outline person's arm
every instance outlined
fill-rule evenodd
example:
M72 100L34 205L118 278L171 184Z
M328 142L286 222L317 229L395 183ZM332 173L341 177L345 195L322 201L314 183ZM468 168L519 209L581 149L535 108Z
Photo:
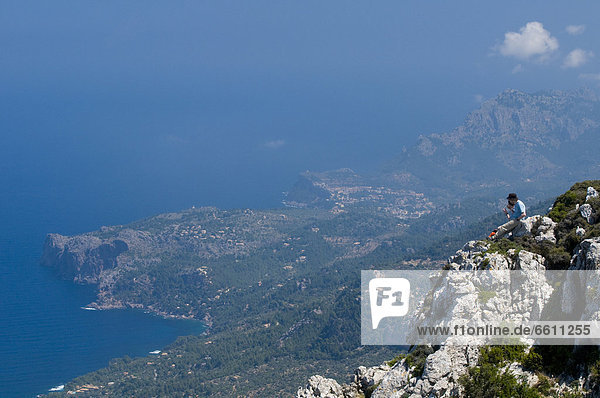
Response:
M508 211L508 210L514 211L513 210L513 206L512 208L510 205L509 203L507 206L502 209L508 219L510 219L510 215ZM508 209L507 211L507 207Z

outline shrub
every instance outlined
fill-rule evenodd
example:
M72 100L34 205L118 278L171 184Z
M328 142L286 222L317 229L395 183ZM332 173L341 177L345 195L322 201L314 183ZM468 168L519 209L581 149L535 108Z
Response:
M409 368L413 368L412 373L413 377L421 377L424 371L426 360L428 356L434 352L433 348L429 346L416 346L406 357L405 362Z
M510 240L506 238L501 239L492 243L491 243L485 253L498 253L502 255L508 255L508 250L513 249L515 250L515 254L519 254L517 253L524 248L519 244L520 240L516 239L514 240Z
M567 216L570 211L574 210L577 204L582 204L585 202L585 198L587 194L587 187L591 186L600 191L600 180L588 180L574 184L567 192L566 192L558 197L554 203L552 210L547 215L556 222L560 222Z
M490 299L496 296L496 292L495 291L491 291L481 290L483 291L479 291L478 296L479 300L482 304L486 304Z
M398 362L405 358L407 356L404 354L399 354L391 360L386 362L387 365L391 367L392 367Z
M598 360L590 366L590 374L589 379L592 386L596 386L600 385L600 360Z
M573 370L570 365L573 352L573 346L563 346L565 345L557 346L544 345L540 346L535 346L530 350L530 354L534 352L540 355L542 360L542 370L546 373L555 376L557 376L568 370Z
M536 398L541 396L536 390L522 383L519 383L515 376L509 372L505 371L500 371L496 366L489 364L484 365L468 369L468 373L460 377L459 382L463 387L465 396L472 398L484 398L511 397Z
M523 359L522 364L524 368L533 371L538 371L538 372L543 370L543 359L541 355L535 351L536 350L531 349L528 354L527 353Z
M520 361L524 355L526 347L523 345L500 345L498 346L485 346L480 348L480 354L478 362L479 365L483 365L488 364L497 366L502 365L506 362Z
M550 378L547 377L541 374L538 374L538 378L539 380L537 384L536 382L535 388L541 395L545 397L550 396L551 390L553 383Z

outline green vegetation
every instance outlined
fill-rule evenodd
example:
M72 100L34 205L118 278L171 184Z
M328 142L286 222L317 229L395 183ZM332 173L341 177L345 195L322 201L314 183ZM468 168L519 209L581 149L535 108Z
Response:
M561 222L570 212L574 210L577 204L581 205L585 203L585 199L587 194L587 187L591 186L600 192L600 180L586 180L575 184L567 191L563 194L557 197L555 201L552 209L547 215L556 222ZM598 211L597 207L595 210Z
M510 398L514 397L531 398L540 398L543 396L536 388L530 387L525 383L519 380L512 374L506 370L503 370L490 364L483 364L476 367L470 368L467 374L462 376L459 380L463 387L465 396L472 398Z
M532 347L524 362L524 366L533 370L539 370L551 376L557 376L561 374L568 374L575 376L582 367L587 371L589 371L600 362L600 350L595 346L569 346L565 345L559 346L542 345Z
M406 357L406 354L402 353L396 356L391 360L386 362L387 365L391 367L392 367L397 363Z
M479 364L503 365L508 362L519 361L523 358L525 354L526 346L522 345L503 345L501 346L485 346L480 348Z
M478 298L483 304L487 303L490 299L496 296L496 292L494 291L480 291L478 294Z
M591 186L600 191L600 180L590 180L574 184L567 192L557 198L552 209L548 215L558 224L555 230L555 235L557 239L557 243L556 247L542 247L541 249L548 257L549 262L556 268L568 262L573 251L577 244L585 239L600 236L600 223L590 225L581 215L577 207L586 203L587 187ZM592 213L595 218L600 217L600 198L595 198L588 201L592 208ZM576 234L577 227L582 228L586 231L582 237Z
M543 358L536 350L532 348L522 359L522 364L524 368L533 371L539 372L543 370Z
M600 236L600 223L590 225L581 215L576 207L585 203L588 185L600 190L600 180L591 180L578 183L572 186L569 191L559 196L554 203L553 208L547 215L558 223L555 229L556 244L546 241L538 242L533 237L539 227L539 222L533 226L532 235L528 235L509 239L504 238L491 243L486 253L498 253L506 256L513 249L513 257L518 255L521 250L525 250L542 255L547 261L547 269L568 269L574 249L582 240ZM587 201L592 207L594 216L600 215L600 198ZM576 231L578 227L585 229L583 236L577 236Z
M132 249L131 263L121 269L102 294L127 306L139 306L163 314L201 318L209 313L211 326L207 335L182 337L164 349L162 355L114 360L105 368L80 377L67 384L65 392L49 394L60 397L86 384L102 386L102 393L117 396L230 396L233 389L240 396L291 396L309 375L317 373L343 381L356 366L377 364L404 348L360 346L359 269L413 267L404 260L446 259L468 240L483 236L502 221L501 214L481 219L496 204L482 201L471 206L450 206L406 225L372 208L356 208L351 212L336 214L318 209L283 209L270 211L199 209L153 217L130 225L102 229L95 235L109 240L129 230L141 231L155 238L160 250ZM537 347L527 352L520 346L482 348L480 363L460 381L471 396L545 396L550 387L547 379L534 388L527 387L504 369L507 362L519 361L528 369L556 375L581 360L599 380L600 364L597 357L582 358L583 353ZM600 189L598 181L573 185L571 194L559 197L555 203L558 245L536 241L530 236L491 243L487 252L505 254L528 250L546 257L551 268L567 268L573 248L584 238L600 235L600 227L588 225L574 209L581 200L582 185L590 184ZM423 374L427 356L433 352L432 347L418 346L388 362L390 366L403 359L417 378ZM574 228L584 225L587 232L582 239L574 234ZM480 292L479 299L485 302L492 298L494 292ZM98 396L94 391L82 391L77 396ZM598 213L600 201L592 201L593 210ZM547 208L548 204L540 203L537 208Z
M507 256L510 249L514 251L513 255L516 256L520 251L524 249L524 248L520 243L516 237L515 240L510 240L506 238L499 239L501 240L494 241L490 244L488 249L485 253L498 253L502 255Z
M569 211L573 210L577 203L584 200L578 199L578 195L574 191L570 190L565 193L557 198L552 209L548 214L549 217L553 219L553 221L558 222L562 221L567 215ZM583 198L585 200L585 194Z
M568 375L575 377L582 371L590 373L591 388L598 388L600 380L600 350L595 346L534 346L526 353L526 346L520 345L514 346L489 346L480 348L480 355L477 366L469 369L468 373L462 376L459 381L468 397L544 397L548 396L565 397L581 397L586 395L573 386L574 391L559 393L554 389L555 383L549 376ZM517 362L522 364L524 369L536 372L539 380L532 388L508 371L507 365Z
M427 357L435 351L431 346L416 346L407 354L405 358L405 362L409 369L412 368L411 373L413 377L421 377L424 371Z
M529 387L527 384L519 380L504 367L508 363L522 360L525 355L525 346L521 345L507 346L489 346L480 348L480 355L477 366L469 369L467 374L463 375L459 381L464 389L466 396L471 397L485 398L500 397L524 397L531 398L543 396L541 392L536 388Z

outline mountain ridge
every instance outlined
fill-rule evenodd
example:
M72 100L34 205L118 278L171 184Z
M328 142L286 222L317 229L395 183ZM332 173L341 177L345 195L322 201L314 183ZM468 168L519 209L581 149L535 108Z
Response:
M560 193L554 188L558 182L567 185L570 181L588 179L600 173L600 163L595 156L600 129L600 102L595 92L585 87L568 91L546 90L531 94L512 89L508 89L481 104L480 108L468 114L462 124L449 132L420 135L415 145L404 149L396 159L387 162L378 176L361 176L355 173L354 179L337 178L338 171L314 173L306 172L300 177L301 184L292 187L284 202L312 206L330 206L339 199L334 192L342 187L358 196L367 192L362 186L378 186L398 192L409 191L424 195L425 200L437 205L466 196L487 193L500 194L507 189L523 192L523 197L539 200ZM310 196L307 181L319 189L320 195Z
M419 150L418 146L405 153L418 158L405 170L397 168L377 176L362 176L349 169L303 175L303 185L291 190L286 199L289 208L268 210L199 208L163 214L123 226L104 227L97 231L72 237L49 235L41 262L56 269L65 277L80 283L98 283L97 308L138 308L165 316L203 319L212 324L207 335L182 338L164 350L168 355L157 359L116 360L105 369L78 378L67 385L67 390L92 382L110 391L124 394L153 395L167 387L181 394L223 396L232 392L226 386L233 385L241 396L289 395L305 376L325 368L331 376L340 376L360 360L378 363L390 353L389 349L374 350L356 345L359 337L353 327L357 270L382 265L387 268L437 266L436 260L469 238L475 238L497 224L499 217L478 221L496 210L506 192L515 190L530 204L551 196L562 182L550 175L548 187L534 180L520 186L498 176L480 182L475 178L471 189L465 190L463 179L470 174L442 167L439 172L429 166L439 159L440 147ZM574 174L590 173L597 165L597 158L586 156L596 147L588 145L576 154ZM484 174L488 154L475 152L471 167ZM576 151L583 136L599 134L592 127L575 136L572 147ZM594 113L597 100L578 94L583 104L591 101ZM297 370L281 374L281 363ZM258 377L265 385L255 385ZM455 151L466 151L464 144ZM159 368L158 379L152 369ZM522 97L532 101L531 94Z

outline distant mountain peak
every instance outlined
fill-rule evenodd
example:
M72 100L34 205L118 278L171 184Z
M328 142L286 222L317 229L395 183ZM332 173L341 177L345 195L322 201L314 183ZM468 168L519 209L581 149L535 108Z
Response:
M434 203L467 195L492 194L510 187L511 191L519 190L540 198L552 195L559 184L578 179L589 179L600 173L600 163L597 156L597 143L600 136L600 102L596 93L587 87L570 90L543 90L531 94L515 89L506 89L493 98L482 103L479 108L469 113L461 125L448 132L419 135L416 145L402 150L396 159L389 162L377 177L363 177L346 168L330 172L304 174L303 178L310 176L311 184L317 187L385 186L398 190L409 190L425 193ZM290 191L285 201L297 204L304 201L293 197L297 194L302 194L308 186L304 184L301 188ZM324 190L309 195L312 201L306 205L321 203L329 197Z

